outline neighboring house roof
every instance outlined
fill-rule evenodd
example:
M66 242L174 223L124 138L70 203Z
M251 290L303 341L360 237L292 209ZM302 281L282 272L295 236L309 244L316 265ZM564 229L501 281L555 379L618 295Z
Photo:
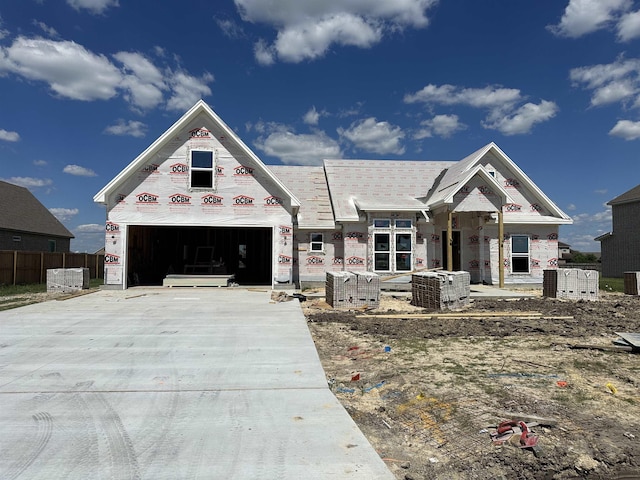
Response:
M442 171L456 162L440 161L338 160L325 160L324 165L336 221L358 221L359 217L358 210L381 211L425 211L429 208L423 200Z
M73 234L26 188L5 182L0 180L0 230L7 230L67 238L74 238Z
M640 201L640 184L606 203L609 205L615 205Z
M323 167L319 166L298 166L268 165L267 167L284 183L288 186L297 198L302 202L298 214L298 227L303 228L334 229L335 225L328 188Z
M255 154L222 120L203 100L199 101L155 141L93 197L95 202L106 204L108 195L112 193L165 145L201 114L207 116L223 133L227 148L237 149L239 156L249 159L254 167L272 181L290 201L295 214L300 206L300 202L290 190L269 170Z

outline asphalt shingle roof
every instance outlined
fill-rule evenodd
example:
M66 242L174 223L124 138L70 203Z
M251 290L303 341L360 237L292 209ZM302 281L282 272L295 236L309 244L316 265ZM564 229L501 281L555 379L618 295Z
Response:
M632 202L636 201L640 201L640 184L608 202L609 205L612 205Z
M59 237L74 238L73 234L26 188L6 182L0 181L0 230L7 230L41 234Z

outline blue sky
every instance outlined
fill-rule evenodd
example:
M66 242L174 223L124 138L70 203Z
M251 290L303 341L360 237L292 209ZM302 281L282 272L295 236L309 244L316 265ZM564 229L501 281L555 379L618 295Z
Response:
M561 226L560 239L580 251L600 250L593 238L611 229L611 214L606 202L640 183L640 2L627 0L193 0L188 2L148 0L23 0L0 3L0 179L28 187L76 236L71 250L92 252L103 246L105 211L92 197L199 99L203 98L266 164L320 164L322 158L457 160L494 140L558 206L574 218L574 226Z

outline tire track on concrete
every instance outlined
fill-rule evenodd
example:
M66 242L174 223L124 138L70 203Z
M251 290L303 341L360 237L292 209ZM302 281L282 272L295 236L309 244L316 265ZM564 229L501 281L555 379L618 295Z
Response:
M95 417L99 422L103 435L107 441L112 469L112 478L125 480L141 479L137 457L131 440L124 426L120 417L102 393L85 393L84 397L93 412L99 413Z
M53 432L53 417L47 412L39 412L31 416L36 425L36 431L35 436L31 438L29 448L24 448L25 452L9 469L5 478L11 480L18 478L35 462L48 444Z
M141 479L137 458L132 443L120 417L110 404L103 393L90 391L93 381L76 383L75 389L80 391L74 392L73 399L79 403L87 418L91 420L96 429L95 436L98 449L98 460L95 465L102 464L100 452L100 438L105 442L110 468L107 477L125 480ZM87 430L90 422L86 422Z

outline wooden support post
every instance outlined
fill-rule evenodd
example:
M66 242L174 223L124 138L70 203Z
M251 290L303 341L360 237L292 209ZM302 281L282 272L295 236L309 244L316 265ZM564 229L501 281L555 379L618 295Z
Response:
M503 214L502 209L498 213L499 226L498 231L498 243L499 249L498 253L499 269L499 287L504 289L504 231Z
M66 255L63 251L62 258L62 267L63 269L66 268Z
M452 225L452 220L453 212L448 210L447 225L447 271L453 271L453 243L452 232L453 234Z
M17 269L17 265L18 251L16 250L14 250L13 267L13 283L14 287L16 285Z
M44 273L44 252L41 252L40 255L40 284L44 283L45 278Z

